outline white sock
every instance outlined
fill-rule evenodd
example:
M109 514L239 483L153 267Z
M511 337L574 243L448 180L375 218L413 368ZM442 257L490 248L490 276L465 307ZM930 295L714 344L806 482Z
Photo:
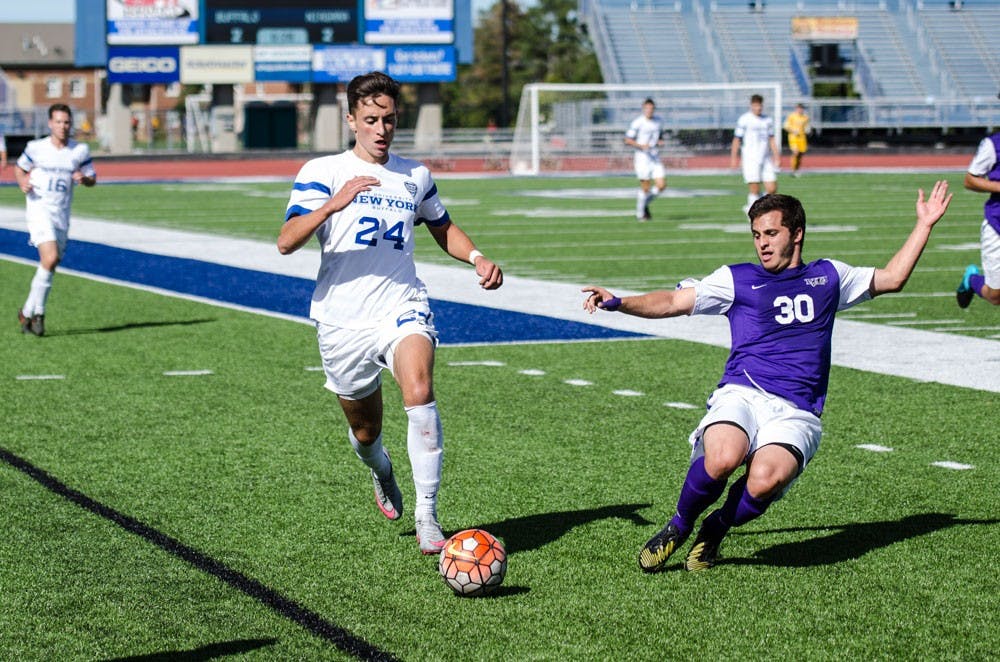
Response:
M45 313L45 305L50 291L53 278L53 272L45 269L39 265L31 282L29 293L22 310L23 314L28 317L35 315L40 315Z
M416 501L415 514L417 519L428 516L436 518L437 492L441 481L443 458L443 442L439 412L434 401L427 404L405 408L408 420L407 445L416 493Z
M640 189L637 193L636 200L636 218L643 218L645 214L645 208L647 201L647 196L645 192Z
M748 193L747 198L747 205L749 206L753 204L759 197L762 197L758 194L750 193Z
M650 191L647 200L647 202L652 200L656 198L660 194L661 190L658 186L653 186Z
M387 478L391 470L391 463L383 447L381 433L372 443L367 445L363 444L357 439L352 430L348 427L348 436L351 444L357 455L366 466L374 470L379 477L383 479Z

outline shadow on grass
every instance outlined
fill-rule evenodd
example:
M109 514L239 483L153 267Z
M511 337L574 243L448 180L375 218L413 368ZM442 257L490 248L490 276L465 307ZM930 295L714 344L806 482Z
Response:
M753 558L720 558L720 564L746 565L766 565L782 567L807 567L829 565L859 558L871 551L913 538L957 526L992 524L1000 523L999 519L962 519L946 513L928 513L908 516L898 520L812 527L801 527L748 532L731 531L730 535L764 536L772 534L836 530L830 534L796 542L784 543L763 549L755 553Z
M248 639L214 643L191 650L179 651L169 651L115 659L107 662L198 662L225 656L247 653L255 650L274 645L279 640L273 638L269 639Z
M127 330L173 326L191 326L199 324L215 322L216 318L199 319L176 321L164 321L140 322L111 326L93 328L73 329L51 332L46 330L46 336L56 337L60 336L83 335L102 333L110 333Z
M597 508L569 511L561 511L514 518L488 523L470 524L467 528L479 528L484 529L503 541L505 548L509 554L537 549L560 538L575 527L600 520L616 518L630 520L635 526L645 526L654 524L636 512L652 505L648 503L604 506Z

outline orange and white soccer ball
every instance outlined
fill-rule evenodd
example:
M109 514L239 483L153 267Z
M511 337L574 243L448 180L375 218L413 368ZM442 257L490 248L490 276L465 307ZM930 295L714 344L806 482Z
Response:
M503 582L507 567L507 555L503 544L487 531L480 529L467 529L455 534L446 541L439 558L439 571L446 584L458 595L471 597L490 593Z

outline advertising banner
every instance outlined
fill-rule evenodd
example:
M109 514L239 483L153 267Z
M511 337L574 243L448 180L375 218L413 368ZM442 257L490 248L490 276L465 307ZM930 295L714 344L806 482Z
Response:
M454 42L454 0L364 0L364 43L369 44L450 44Z
M253 48L254 58L255 80L264 81L311 82L312 56L312 46L262 46L258 45Z
M859 23L857 17L839 16L825 16L821 17L792 17L792 38L796 40L833 42L854 40L858 38Z
M124 46L108 46L107 79L108 83L143 84L173 83L180 80L179 47L175 46L144 47Z
M386 63L386 53L385 49L360 46L315 46L313 53L313 81L319 83L349 82L354 76L376 70L385 71Z
M250 83L254 81L253 51L251 46L205 45L207 46L185 46L180 48L180 82L186 84L231 84Z
M107 44L118 45L195 44L199 42L199 0L106 0Z
M447 46L409 46L387 47L386 52L386 73L401 82L453 82L457 74L455 50L453 46Z

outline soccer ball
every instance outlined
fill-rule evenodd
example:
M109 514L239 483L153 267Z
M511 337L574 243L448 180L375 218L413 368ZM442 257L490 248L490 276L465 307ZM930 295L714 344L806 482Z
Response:
M444 581L457 595L469 597L483 595L491 592L503 582L507 567L507 555L504 546L492 535L483 529L468 529L455 534L446 541L439 558L439 571Z

